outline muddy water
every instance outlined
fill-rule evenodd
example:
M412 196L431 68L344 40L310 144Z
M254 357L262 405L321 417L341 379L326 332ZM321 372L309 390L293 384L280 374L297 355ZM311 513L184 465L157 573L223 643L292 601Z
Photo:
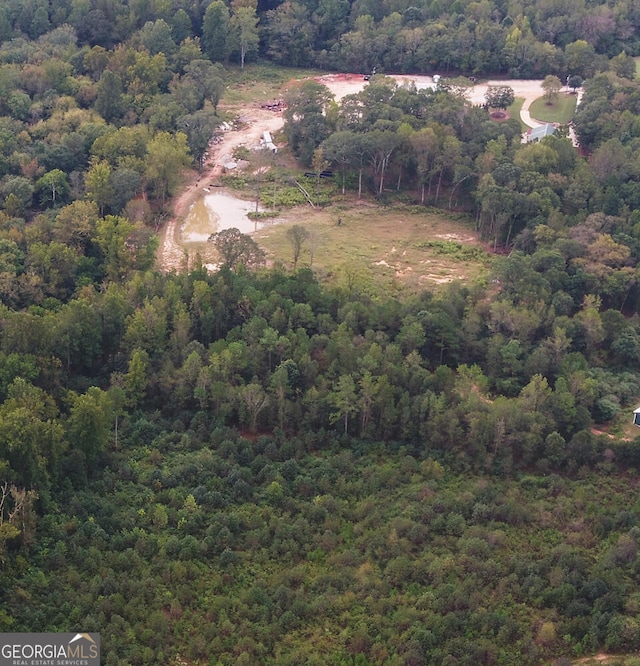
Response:
M213 192L204 195L191 206L181 230L181 243L186 244L194 244L205 243L211 234L230 228L236 228L242 233L250 233L262 227L262 223L257 223L247 217L247 213L255 210L255 203L237 198L224 192Z

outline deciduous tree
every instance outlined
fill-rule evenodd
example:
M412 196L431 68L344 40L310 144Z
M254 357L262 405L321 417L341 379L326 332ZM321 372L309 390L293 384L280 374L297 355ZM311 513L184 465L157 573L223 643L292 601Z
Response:
M104 215L105 207L109 205L114 193L111 181L111 168L108 162L101 160L93 159L89 169L85 175L85 187L88 198L94 202L98 206L100 216Z
M555 102L562 88L562 84L559 78L553 75L547 75L541 85L544 92L544 96L547 104L550 105Z
M430 178L432 171L438 144L438 139L436 133L431 127L426 127L414 133L410 136L410 142L416 158L417 168L421 190L421 204L425 202L425 185Z
M145 172L150 184L154 187L156 195L164 205L167 196L172 194L180 180L182 171L190 162L190 156L187 141L187 136L182 132L172 135L166 132L159 132L147 146L146 168Z
M232 270L240 265L250 269L263 265L265 261L265 256L264 252L250 236L243 234L236 228L231 228L213 234L209 239L214 245L221 259L222 265Z
M350 416L357 413L358 407L358 403L355 382L350 374L342 374L339 378L333 390L329 395L330 403L338 410L331 415L332 422L343 420L345 434L347 433L349 420Z
M302 246L309 236L309 232L302 226L296 224L286 230L286 235L292 247L293 253L293 269L296 270L297 264L302 250Z
M266 408L269 403L269 397L259 383L256 380L240 388L238 391L239 400L246 411L251 432L256 432L257 428L257 420L260 413Z
M157 54L162 53L168 56L172 55L176 49L176 44L173 39L171 27L161 18L153 22L147 21L139 33L139 37L140 41L146 48L152 56Z
M568 77L567 83L569 87L575 92L578 88L582 86L583 82L583 78L578 75L572 75Z
M221 0L215 0L206 8L202 26L202 42L204 51L212 61L226 63L228 59L231 49L230 30L230 12L225 3Z
M342 194L345 194L347 168L354 160L354 140L355 134L348 131L339 131L331 134L322 144L323 153L330 161L339 165L342 176Z
M134 231L135 225L122 217L109 215L97 222L96 227L96 241L104 256L104 270L111 281L123 281L135 266L135 257L129 245L129 240Z
M320 146L314 150L311 162L311 166L315 175L316 187L315 186L316 201L319 195L320 182L322 175L322 173L330 167L330 162L325 159L323 148Z
M489 86L485 94L485 100L488 107L503 110L510 106L514 101L515 97L513 89L509 86Z
M53 169L42 176L36 183L36 188L41 194L41 200L44 205L55 205L64 199L69 192L70 187L65 173L59 169Z
M374 170L374 174L378 177L377 193L380 198L384 190L385 175L392 155L401 143L401 139L396 132L390 131L385 131L375 130L368 133L369 143L369 160Z
M256 14L257 4L257 0L232 0L231 6L232 10L230 21L230 27L235 33L238 45L241 67L243 70L246 57L254 55L257 51L259 41L257 25L258 23L258 18Z
M182 117L179 122L180 127L183 129L187 137L187 142L191 153L194 159L197 163L201 172L204 165L205 155L209 147L209 143L213 137L215 130L219 123L219 119L213 110L202 109L192 114Z
M225 72L224 68L219 64L198 58L191 61L185 68L185 73L194 83L205 99L209 100L215 111L217 107L224 90L225 84L224 80Z
M71 407L69 417L67 421L67 433L71 447L81 451L85 454L88 470L94 466L101 452L105 450L109 438L110 426L110 406L107 393L95 386L89 388L85 394L71 394Z
M276 8L266 12L264 33L267 38L267 50L270 57L280 64L286 64L292 66L302 66L310 62L313 42L312 25L309 19L309 11L306 6L294 0L281 3Z
M96 111L108 122L112 122L120 117L123 111L123 104L122 100L123 88L121 76L109 70L105 70L103 73L97 86L97 95L95 105Z
M15 196L17 205L17 213L22 214L31 206L34 192L34 188L33 184L29 179L22 176L10 176L5 179L0 187L0 193L5 200L11 195Z
M16 480L20 486L34 489L41 492L49 489L51 478L58 470L59 459L64 447L62 428L58 420L58 410L53 400L41 389L34 386L21 377L17 377L8 388L7 398L0 408L0 458L9 462L11 468L17 475Z
M309 164L312 158L314 150L329 136L332 128L326 114L329 102L333 99L333 95L326 86L311 80L307 80L292 87L285 93L286 110L284 112L284 131L292 151L304 164Z

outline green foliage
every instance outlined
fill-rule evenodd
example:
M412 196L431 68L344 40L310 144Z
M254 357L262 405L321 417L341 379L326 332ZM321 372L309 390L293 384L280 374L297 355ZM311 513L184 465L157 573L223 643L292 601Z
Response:
M100 621L106 646L118 645L125 627L136 626L125 651L130 658L145 650L150 664L172 651L226 661L242 640L251 659L287 658L306 653L304 638L319 621L332 629L318 638L330 664L357 650L367 658L411 649L417 635L429 664L456 650L463 635L476 656L490 632L493 653L506 663L539 664L539 645L552 657L571 654L577 642L594 646L625 645L625 628L633 623L637 513L626 469L639 460L634 442L619 445L589 432L589 414L601 414L608 401L623 405L639 393L637 375L591 366L581 350L608 353L602 343L630 324L622 317L598 315L593 299L554 320L556 329L548 332L538 301L554 297L540 280L559 279L560 254L513 255L499 265L500 294L455 286L438 297L426 293L406 302L371 299L353 286L342 291L321 286L309 271L169 275L137 274L58 309L34 311L29 320L4 308L3 345L36 350L41 360L57 352L66 362L35 364L33 355L6 354L0 424L0 455L9 478L54 502L38 508L37 548L7 537L8 590L40 591L37 619L31 603L7 606L14 628L26 631L55 624L72 610L88 627ZM122 612L96 620L95 594L78 595L61 610L59 600L80 578ZM594 622L612 589L619 600L605 629ZM66 338L32 333L45 324L71 331L68 337L69 359L59 347ZM190 643L192 621L214 627L199 649ZM226 641L227 622L246 628ZM460 253L458 244L442 241L441 251ZM523 650L513 657L513 637L518 635ZM48 580L55 580L56 595L44 594ZM175 620L176 631L166 629L167 614ZM453 609L462 624L450 625ZM98 341L90 352L90 331ZM100 580L89 573L102 566ZM506 592L495 581L510 581Z
M173 136L166 132L159 132L147 146L147 164L145 172L150 184L155 188L156 195L164 203L165 199L173 193L180 180L180 173L190 162L187 136L181 132Z
M261 201L264 206L275 209L282 208L288 208L296 206L304 205L308 203L304 194L297 186L275 181L267 174L261 192ZM221 178L224 185L230 188L242 191L249 191L252 185L248 178L242 174L226 175ZM330 197L321 191L321 201L325 203L330 203Z
M266 187L262 200L264 205L274 208L288 208L296 206L305 205L307 200L304 194L298 187L285 185L283 186L278 186L277 190L273 193ZM328 197L325 201L328 202Z
M230 228L216 233L211 236L209 240L213 243L218 253L221 264L230 270L234 270L241 265L248 269L255 268L264 264L265 260L264 253L250 236L240 233L236 228Z
M92 387L83 395L74 395L70 396L71 404L70 413L67 425L68 436L71 447L76 450L80 451L84 454L89 469L95 467L99 454L103 452L106 447L109 435L109 406L106 394L97 387Z
M205 12L202 26L203 34L203 43L204 51L213 62L221 62L225 63L228 59L231 50L230 19L229 11L225 3L218 0L216 0L208 5Z
M40 192L41 201L44 206L54 206L65 199L69 191L69 184L63 171L59 169L53 169L42 176L35 184L36 190Z
M0 6L0 338L0 546L1 630L39 631L73 625L102 632L107 664L206 663L466 663L537 664L602 650L634 650L638 642L638 508L632 481L640 460L638 438L598 435L591 422L622 418L639 394L638 271L640 227L636 156L638 90L627 53L636 53L637 17L623 3L613 2L604 32L600 6L582 2L569 17L533 2L511 17L493 2L412 7L324 1L315 4L233 3L172 10L167 2ZM511 251L496 262L488 287L455 285L403 299L384 297L352 261L328 287L305 268L290 276L283 268L253 273L240 267L263 263L261 249L236 234L218 247L229 270L166 275L152 272L155 244L150 228L119 214L138 193L149 197L148 209L159 211L180 185L180 170L201 157L228 74L210 61L255 55L257 24L263 52L286 65L312 63L341 70L434 71L590 76L574 125L589 158L578 157L567 138L550 137L539 146L521 147L517 122L492 123L485 110L465 105L461 83L423 92L374 76L363 92L336 105L318 82L306 81L288 90L285 132L293 153L313 168L315 204L330 203L338 188L437 205L448 202L449 219L466 223L472 210L480 236ZM262 202L277 207L307 203L301 189L274 170L263 182ZM484 249L435 238L413 245L457 260L490 262ZM280 87L284 74L262 65L255 70ZM431 209L418 204L406 213L414 222ZM306 235L293 233L294 266ZM248 175L229 180L248 190L256 185ZM244 86L254 76L246 70L235 79ZM320 178L329 160L337 175Z
M491 108L505 109L513 103L515 98L513 89L509 86L490 86L485 94L486 105Z
M214 112L207 110L199 110L192 114L184 116L180 119L179 123L186 135L189 148L191 154L201 170L203 170L205 155L208 149L211 138L214 134L215 129L219 123L219 119Z
M283 114L285 122L284 131L291 149L303 164L311 164L314 152L331 132L331 123L327 116L326 111L333 96L327 87L312 80L308 80L293 86L286 92L285 97L286 108Z
M483 248L475 246L464 245L458 242L449 240L440 240L436 241L421 241L415 244L418 248L434 250L438 254L446 255L459 260L466 261L482 261L486 262L490 260L490 256Z
M277 218L280 216L280 211L274 210L268 211L258 211L260 212L251 211L247 213L247 217L252 220L261 220Z
M234 159L239 160L248 160L251 154L248 148L244 145L241 145L234 148L232 155Z

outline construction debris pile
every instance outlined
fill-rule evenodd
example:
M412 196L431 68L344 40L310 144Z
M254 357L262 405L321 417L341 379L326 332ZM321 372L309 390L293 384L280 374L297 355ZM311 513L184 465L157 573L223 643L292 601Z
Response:
M277 99L275 100L271 100L262 104L261 104L260 108L266 110L277 112L283 111L285 107L284 99Z

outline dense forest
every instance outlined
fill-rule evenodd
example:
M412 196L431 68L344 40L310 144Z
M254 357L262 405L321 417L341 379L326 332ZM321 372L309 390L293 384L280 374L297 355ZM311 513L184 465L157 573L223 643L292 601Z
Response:
M85 287L69 303L3 311L1 438L11 517L3 524L2 628L17 630L85 626L102 632L107 663L162 663L180 653L189 661L304 663L370 663L539 663L552 654L631 649L637 642L637 504L634 481L640 445L592 435L591 417L606 418L640 389L625 354L638 332L617 310L599 311L595 296L573 315L555 315L547 277L520 257L502 260L500 276L539 284L535 300L513 302L519 286L490 301L484 289L453 288L438 298L427 294L406 303L322 288L307 269L294 274L195 271L181 277L142 272L98 291Z
M640 290L637 265L640 258L640 84L635 77L640 15L637 3L540 0L533 2L250 2L0 0L0 631L94 631L102 634L103 661L110 666L158 664L535 665L603 651L627 654L640 645L640 507L636 492L640 439L598 433L633 408L640 395ZM167 217L184 168L201 168L210 139L226 115L223 96L257 59L338 69L585 78L584 94L573 124L582 151L576 151L564 128L537 144L522 145L518 121L493 122L488 110L467 103L468 80L445 78L435 90L417 90L376 74L362 92L335 103L327 89L311 79L287 89L284 136L303 170L333 168L335 191L384 205L409 202L415 215L427 205L463 213L495 255L487 279L397 297L362 279L325 284L310 268L265 267L247 237L231 236L221 269L213 274L200 265L176 274L156 271L157 230Z
M185 46L200 38L204 53L214 62L242 62L265 56L285 65L323 67L352 71L367 71L374 67L390 71L489 74L508 73L514 77L544 76L561 72L589 77L609 60L623 52L630 56L640 55L640 10L634 0L518 0L513 2L452 0L242 0L203 2L192 0L80 0L76 1L4 0L0 5L0 40L36 40L65 25L73 30L81 46L109 50L129 40L146 48L152 56L162 53L170 60L183 59Z

